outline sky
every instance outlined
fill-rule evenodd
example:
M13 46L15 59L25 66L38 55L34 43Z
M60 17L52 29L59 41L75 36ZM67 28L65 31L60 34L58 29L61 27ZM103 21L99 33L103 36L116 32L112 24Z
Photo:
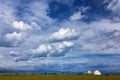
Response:
M0 68L3 68L19 70L45 70L69 72L80 72L90 70L95 71L93 70L98 70L106 72L120 72L120 16L120 0L0 0Z

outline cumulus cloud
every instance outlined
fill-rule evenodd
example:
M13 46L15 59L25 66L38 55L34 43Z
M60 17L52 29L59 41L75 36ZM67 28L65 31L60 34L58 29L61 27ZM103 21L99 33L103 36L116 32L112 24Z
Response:
M41 30L41 26L37 24L37 23L32 21L30 24L28 24L22 21L13 21L12 26L16 29L22 31L36 31Z
M70 18L71 21L79 20L83 18L85 16L83 15L82 15L80 11L78 12L73 14Z
M5 36L5 38L6 42L10 42L11 44L11 46L18 46L19 43L24 40L24 39L26 35L24 32L15 32L11 33L7 33Z
M41 57L52 56L54 57L57 56L55 57L59 56L57 57L65 55L65 53L69 51L69 49L75 44L71 42L67 42L65 41L63 42L55 43L49 44L45 44L47 45L43 44L41 45L36 49L31 51L33 52L32 56L35 57Z
M9 55L15 57L19 56L19 53L16 51L11 51L10 50Z
M119 13L120 7L120 0L111 0L108 5L107 8L108 9L114 12L114 13L119 15L120 17L120 11Z
M31 29L31 25L30 27L27 23L26 25L23 21L14 21L12 24L15 29L22 30L27 30Z
M16 62L22 61L25 62L31 59L31 55L30 55L31 51L25 50L21 48L12 49L12 48L9 50L9 52L7 52L7 55L6 55L8 58L11 59L12 61L16 63ZM6 53L5 53L6 54ZM9 54L8 54L9 53Z
M69 19L72 21L75 21L80 20L86 17L86 16L82 14L86 12L87 12L88 9L90 9L90 7L86 7L82 6L83 7L80 7L79 11L74 13L72 16L71 15Z
M53 42L56 41L54 42L60 41L69 40L73 40L77 38L78 38L79 34L75 29L65 28L67 29L62 28L57 32L53 33L50 38L52 42L53 40Z
M27 61L37 58L41 58L56 57L65 56L66 53L70 51L70 50L74 45L74 43L72 42L62 41L64 42L55 43L47 44L43 44L39 45L39 47L35 49L30 49L30 50L26 52L24 50L20 55L18 52L14 51L10 51L9 54L9 55L13 57L14 61L18 62L23 61Z
M23 56L14 57L14 61L18 62L21 61L28 61L30 57L28 56L21 55Z
M9 41L15 40L19 41L23 40L23 39L25 35L25 33L19 32L20 33L16 32L12 32L14 33L9 33L5 35L6 39Z
M49 52L50 52L51 48L51 47L52 46L43 44L41 45L36 49L31 51L34 53L33 57L46 57Z
M59 43L51 44L52 48L50 52L49 56L55 57L64 56L70 49L70 48L74 46L74 43L72 42L67 42L66 41Z

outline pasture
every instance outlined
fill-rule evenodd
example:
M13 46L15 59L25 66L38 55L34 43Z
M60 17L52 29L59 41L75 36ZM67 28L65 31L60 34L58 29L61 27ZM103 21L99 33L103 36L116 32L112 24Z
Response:
M91 75L87 75L73 74L0 74L0 80L120 80L120 75L105 75L97 76Z

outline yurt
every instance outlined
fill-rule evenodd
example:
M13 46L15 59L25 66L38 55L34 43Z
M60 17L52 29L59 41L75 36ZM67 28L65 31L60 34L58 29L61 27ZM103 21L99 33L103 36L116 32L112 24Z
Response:
M88 73L89 75L92 74L92 71L88 70L90 71L87 71L87 75Z
M97 71L94 71L94 75L101 75L101 72L99 70L95 70Z

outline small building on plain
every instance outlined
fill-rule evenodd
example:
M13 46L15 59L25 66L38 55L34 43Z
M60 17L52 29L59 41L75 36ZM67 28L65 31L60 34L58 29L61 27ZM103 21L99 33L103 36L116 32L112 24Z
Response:
M102 75L100 71L99 70L95 70L93 74L96 75Z
M90 75L91 73L92 75L92 71L88 70L86 74Z

